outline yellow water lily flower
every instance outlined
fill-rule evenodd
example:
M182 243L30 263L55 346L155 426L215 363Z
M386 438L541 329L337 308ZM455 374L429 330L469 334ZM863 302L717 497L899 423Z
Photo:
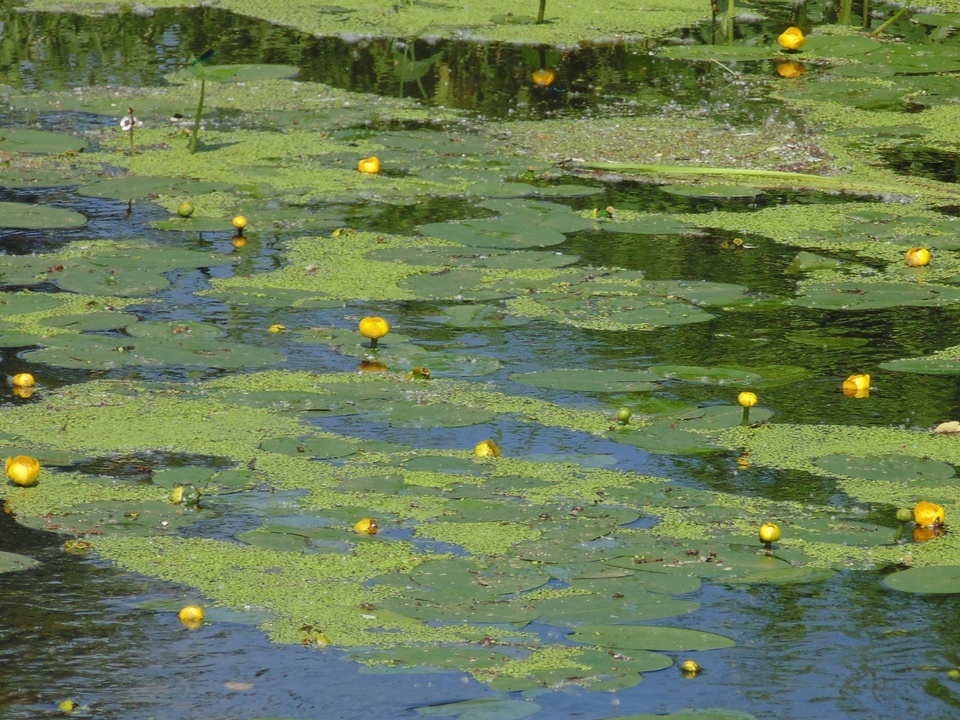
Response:
M474 449L475 455L479 457L500 457L501 453L499 448L492 440L484 440L476 445Z
M58 704L58 708L61 712L68 713L72 713L76 708L76 703L70 699L66 699Z
M777 71L780 76L784 78L791 79L796 78L805 73L805 65L801 62L793 60L781 61L777 66Z
M931 252L925 248L919 247L913 247L906 252L905 259L906 265L912 267L921 267L929 265L931 258Z
M18 485L26 487L34 485L37 481L41 468L38 459L22 455L14 457L8 457L6 461L6 471L9 478Z
M279 324L273 324L268 328L269 332L274 333L279 333L285 330L286 326Z
M184 218L188 218L193 214L195 209L193 204L188 201L183 201L178 207L177 211L179 216Z
M203 609L199 606L195 605L190 605L185 607L178 613L178 617L183 624L190 629L195 629L202 624L204 617Z
M683 673L688 676L695 676L702 672L701 666L695 660L687 660L681 664L680 668Z
M738 403L745 408L750 408L756 405L758 401L758 397L755 393L746 391L748 392L741 392L738 396Z
M374 535L377 533L380 527L376 519L368 517L369 518L364 518L359 521L353 526L353 530L359 534Z
M921 527L941 527L945 522L945 511L943 507L928 501L921 501L915 507L913 513L915 523Z
M370 156L370 157L362 159L358 162L358 168L359 172L367 174L377 174L380 170L380 162L378 158L374 156Z
M241 232L248 226L248 221L246 217L241 215L233 217L232 223L233 227Z
M359 324L359 332L364 337L370 339L372 348L376 348L378 340L388 334L390 328L389 324L383 317L376 316L362 318Z
M842 385L843 394L849 397L861 398L869 396L871 379L869 374L854 374L845 379Z
M534 84L540 87L546 87L552 84L556 78L556 74L554 70L541 68L533 72L532 79Z
M767 545L780 539L781 535L781 529L774 523L770 522L762 525L759 530L759 539Z
M806 38L801 30L794 26L790 26L778 38L778 43L785 49L791 51L796 51L806 42Z
M33 375L29 373L18 373L13 378L13 383L15 386L30 387L35 385L35 379Z

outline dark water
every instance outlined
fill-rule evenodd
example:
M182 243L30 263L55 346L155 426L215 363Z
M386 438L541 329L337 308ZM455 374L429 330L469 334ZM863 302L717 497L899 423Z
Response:
M153 600L191 601L193 593L61 552L62 537L18 527L0 514L0 549L30 555L41 562L34 570L0 575L0 719L63 717L55 706L68 696L84 707L76 717L182 720L246 720L259 717L324 718L418 718L415 707L496 695L460 673L375 674L344 660L339 652L272 645L256 627L226 621L188 632L171 612L142 609L137 603ZM108 15L94 20L68 15L20 13L6 7L0 51L0 81L19 88L50 90L77 86L159 84L188 58L216 45L218 62L285 62L302 68L300 77L358 91L413 97L494 117L649 112L668 100L711 108L731 121L780 113L772 103L738 103L740 92L717 67L669 63L649 57L646 46L587 47L574 52L481 44L369 41L354 46L335 38L316 38L211 8ZM880 572L850 572L820 583L764 587L707 585L696 595L702 610L671 625L713 630L736 639L737 648L711 652L703 676L691 682L673 669L651 674L635 688L611 695L570 688L533 697L540 718L595 718L676 711L685 706L738 708L765 719L879 718L960 713L960 683L946 674L959 663L960 599L893 592L879 585ZM887 359L925 353L960 335L960 311L921 308L846 314L794 309L722 312L714 322L641 333L579 330L559 325L533 338L528 328L463 332L437 323L437 306L411 302L398 309L406 331L438 346L458 341L504 360L509 367L488 379L507 386L509 373L540 369L546 355L554 367L618 368L624 362L747 366L777 361L809 367L814 379L765 392L765 404L778 408L778 422L925 425L960 414L960 389L954 379L910 375L880 388L871 404L837 404L837 383L852 370ZM794 279L783 272L797 251L754 237L759 249L734 253L721 247L727 235L703 238L610 236L603 244L586 235L572 235L562 249L588 262L644 270L652 279L690 277L745 284L758 293L786 295ZM813 503L843 502L830 479L756 469L732 472L730 457L672 458L552 429L498 423L483 430L512 432L518 446L532 453L612 454L622 466L710 489ZM126 229L166 215L151 206L81 198L67 188L41 192L0 189L0 199L40 202L83 211L91 220L82 232L2 231L5 253L44 252L84 236L123 237ZM270 314L259 309L234 310L190 294L206 286L209 271L179 273L161 305L135 308L146 319L197 317L225 324L238 340L261 334ZM648 185L623 183L583 202L659 212L707 212L716 202L676 198ZM472 214L466 203L432 201L411 209L354 210L357 225L403 233L428 218L435 221ZM437 447L466 447L476 430L403 431L340 418L330 426L355 435ZM355 369L356 361L322 347L291 344L286 368L330 372ZM789 334L826 327L836 334L871 338L870 344L853 350L816 350L788 340ZM849 203L849 197L774 192L757 200L725 202L724 209L749 212L770 203ZM434 67L415 81L383 69L398 51L419 59L438 56ZM338 324L343 310L289 312L289 322L303 326ZM931 173L950 173L954 157L890 157L908 172L937 162ZM113 371L160 380L196 378L198 374L174 368ZM559 69L556 87L530 90L529 73L544 65ZM167 241L228 251L228 234ZM265 244L247 271L276 264L279 252ZM90 373L61 370L50 386L86 380ZM219 532L228 535L250 519L221 518ZM522 391L573 404L587 400L528 389ZM694 400L690 388L674 387L673 399ZM16 352L0 349L3 365L9 368ZM701 40L711 29L698 27L685 35ZM773 68L758 63L750 72L769 73Z

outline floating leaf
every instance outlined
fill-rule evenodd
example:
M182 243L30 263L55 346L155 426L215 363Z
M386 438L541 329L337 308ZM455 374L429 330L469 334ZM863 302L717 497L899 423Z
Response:
M705 384L726 385L747 387L754 386L762 380L761 376L753 372L732 368L722 367L680 366L659 365L650 367L649 371L661 377L666 379Z
M3 129L0 139L0 152L15 153L37 153L50 154L82 151L87 145L86 141L76 136L67 134L40 130L8 127Z
M736 642L724 636L712 633L672 627L615 624L611 625L598 624L583 626L567 636L574 642L596 645L607 648L617 648L679 652L719 649L734 647Z
M425 717L455 717L461 720L520 720L535 714L539 711L540 707L533 702L503 698L483 698L415 708L417 713Z
M639 622L680 616L694 611L700 606L696 601L678 600L669 595L658 593L634 593L628 595L620 593L602 595L593 593L584 595L576 595L551 598L534 603L535 607L540 610L540 622L567 627L586 624Z
M87 224L87 218L82 214L69 210L42 205L12 202L0 202L0 227L32 229L59 229L79 227Z
M315 437L311 438L275 438L263 442L260 446L262 450L298 457L305 457L323 459L330 459L350 456L359 450L359 444L336 438L328 438Z
M939 594L949 594L960 593L960 565L940 565L933 567L916 567L888 574L882 581L884 585L893 589L907 592Z
M62 289L79 293L110 296L136 296L152 294L169 286L169 281L160 273L143 269L124 267L108 267L88 262L72 263L52 277Z
M905 455L889 454L880 456L864 457L841 455L829 455L818 458L813 461L816 466L835 474L869 480L896 481L905 485L922 484L926 486L938 486L955 477L954 467L950 464L926 458Z
M9 552L4 551L0 553L0 574L28 569L37 566L39 562L29 557Z

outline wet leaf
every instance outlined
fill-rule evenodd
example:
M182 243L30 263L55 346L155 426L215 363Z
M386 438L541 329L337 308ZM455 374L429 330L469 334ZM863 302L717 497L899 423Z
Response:
M532 702L523 700L515 700L504 698L483 698L414 708L418 714L425 717L455 717L461 720L519 720L536 714L541 707Z
M572 390L584 392L645 392L658 388L657 382L662 380L661 376L646 371L600 370L570 368L517 374L510 376L513 381L537 387L564 390Z
M29 557L10 552L4 551L0 553L0 574L28 569L39 565L39 562Z
M829 455L818 458L813 461L816 466L835 474L862 479L900 482L905 485L922 484L926 486L934 486L942 484L955 477L954 467L947 463L920 457L893 454L879 456L863 457L840 455Z
M15 153L31 153L48 154L74 152L82 151L88 143L84 140L71 134L24 128L6 127L0 134L0 152Z
M31 229L59 229L79 227L87 224L87 219L84 215L70 210L52 207L44 205L13 202L0 202L0 227Z
M960 565L940 565L933 567L916 567L890 573L882 579L883 584L890 588L906 592L938 594L949 594L960 593Z
M735 647L735 642L729 638L714 633L670 627L614 624L610 625L597 624L583 626L567 636L574 642L595 645L608 648L620 648L644 650L658 650L672 652L680 652L717 649Z

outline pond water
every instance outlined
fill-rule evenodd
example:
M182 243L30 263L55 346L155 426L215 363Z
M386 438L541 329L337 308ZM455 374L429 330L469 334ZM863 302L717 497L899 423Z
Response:
M535 155L515 157L494 142L539 121L674 120L680 128L707 118L731 133L803 126L805 107L781 101L775 59L687 62L656 53L653 42L560 49L450 41L319 38L210 7L86 17L5 8L0 43L5 132L43 130L83 137L84 147L50 155L1 146L4 213L36 205L83 214L80 224L0 220L3 372L36 374L41 389L28 397L5 393L0 443L10 454L36 454L45 468L36 488L8 486L0 549L38 560L36 568L0 574L1 715L5 718L63 717L62 700L76 701L75 717L253 720L257 718L611 718L703 710L698 718L879 718L923 711L948 718L960 702L959 586L914 593L882 582L905 567L956 569L952 532L928 542L895 543L895 508L930 499L956 511L958 450L926 429L960 414L960 291L949 187L911 209L894 193L851 184L849 195L812 182L730 189L730 177L687 185L665 170L655 182L570 173ZM213 46L215 63L298 67L295 86L280 73L241 80L275 100L246 97L251 108L213 88L196 161L181 148L197 93L171 76ZM886 171L954 184L956 152L902 132L905 143L877 152ZM947 22L904 25L902 37L955 59L956 42ZM776 17L739 23L734 41L753 50L774 38L795 11L786 5ZM375 351L356 334L358 320L370 314L389 318L391 330ZM145 120L135 156L115 126L130 103ZM682 50L716 39L717 27L685 29L666 44ZM371 146L385 164L376 186L352 178ZM861 399L840 394L844 377L872 372L874 389ZM167 493L181 483L203 488L200 508L174 506ZM902 268L904 251L917 244L935 248L931 268ZM770 519L782 525L784 538L765 555L755 529ZM649 627L691 632L627 644L618 636ZM190 602L204 605L208 621L191 630L175 614ZM741 427L737 396L755 389L754 428ZM381 533L361 538L351 527L365 515L378 516ZM282 138L309 130L324 138L301 152ZM331 107L287 101L311 86ZM490 438L504 457L476 459L472 448ZM823 50L825 83L845 65ZM555 68L559 81L531 85L532 72ZM251 219L243 238L228 221L241 211ZM91 553L63 551L72 537L92 544ZM188 198L197 216L180 219L174 209ZM684 675L678 665L692 657L704 672ZM803 22L832 15L811 3ZM635 413L628 426L615 420L621 405ZM384 373L359 373L357 364L377 362Z

